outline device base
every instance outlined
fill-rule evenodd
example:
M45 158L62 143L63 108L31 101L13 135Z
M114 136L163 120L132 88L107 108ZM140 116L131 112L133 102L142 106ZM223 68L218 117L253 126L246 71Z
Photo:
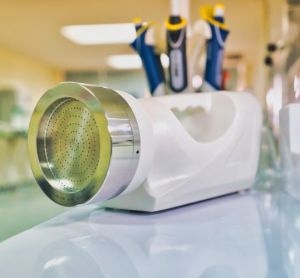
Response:
M164 210L205 200L245 190L251 188L251 181L247 180L248 181L240 181L236 183L232 184L223 184L218 186L207 188L201 188L196 191L183 193L178 188L171 192L169 191L162 195L160 191L156 193L147 186L140 186L139 188L132 192L104 202L104 206L109 208L113 208L130 210L152 212ZM187 186L185 183L183 186ZM198 188L195 185L194 188Z

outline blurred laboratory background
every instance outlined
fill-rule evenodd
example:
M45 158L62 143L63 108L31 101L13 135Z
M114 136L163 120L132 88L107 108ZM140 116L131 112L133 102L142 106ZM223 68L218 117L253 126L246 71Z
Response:
M127 92L139 98L149 96L148 80L140 56L130 44L134 38L126 28L134 22L151 22L155 44L155 50L166 73L169 66L169 59L167 54L165 21L170 13L170 0L125 0L121 1L95 0L43 0L0 0L0 189L0 241L45 221L67 210L48 199L37 185L31 172L27 151L27 131L31 114L38 100L46 90L63 81L74 81L95 84ZM264 109L265 118L262 143L263 145L256 186L257 190L268 190L271 185L266 182L276 176L278 164L278 139L279 111L284 104L297 101L300 94L300 43L300 0L223 0L222 5L229 33L224 46L224 54L222 70L222 89L237 91L249 91L258 98ZM201 8L220 3L213 0L191 0L182 5L182 12L187 21L187 44L189 80L188 90L201 93L201 87L205 81L201 66L193 64L197 57L197 44L201 35L201 27L197 28L197 23L203 15ZM112 24L101 30L93 29L96 25L101 28L101 24Z

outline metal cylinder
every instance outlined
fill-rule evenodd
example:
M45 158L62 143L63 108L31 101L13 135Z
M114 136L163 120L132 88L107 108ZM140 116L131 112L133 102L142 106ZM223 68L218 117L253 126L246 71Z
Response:
M83 84L67 82L47 91L38 102L33 113L30 124L28 138L29 154L33 173L39 185L48 197L57 203L66 206L72 206L88 202L106 200L119 195L130 183L136 171L139 159L140 139L137 121L129 105L120 94L110 89Z

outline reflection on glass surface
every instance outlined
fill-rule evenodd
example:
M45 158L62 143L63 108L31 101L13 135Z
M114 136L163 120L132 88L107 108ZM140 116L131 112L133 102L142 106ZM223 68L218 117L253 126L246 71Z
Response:
M268 116L266 112L264 114L264 123L261 132L261 136L260 155L259 164L256 177L255 186L254 184L255 189L264 191L272 189L279 187L280 181L280 177L279 156L277 152L276 144L276 140L274 135L269 125L268 120Z
M140 213L100 209L93 207L84 207L73 210L41 226L24 233L0 245L0 268L7 277L13 277L22 273L22 277L200 277L204 278L213 277L252 277L266 277L267 271L267 253L262 226L255 198L249 195L235 195L159 213ZM8 257L13 257L13 262L9 262ZM14 269L13 265L19 265L18 269ZM28 256L24 258L24 250Z
M299 201L288 195L283 195L281 199L281 209L280 214L281 222L283 254L284 261L283 261L285 269L287 270L288 277L300 277L300 228L299 224L300 218L300 206Z
M45 223L0 244L0 263L1 277L126 277L157 277L246 278L271 278L300 277L300 204L287 194L278 192L233 195L158 213L143 213L104 209L93 206L78 207Z

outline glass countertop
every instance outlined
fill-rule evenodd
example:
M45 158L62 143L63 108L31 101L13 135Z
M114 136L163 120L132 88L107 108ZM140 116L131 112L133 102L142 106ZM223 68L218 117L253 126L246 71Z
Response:
M278 192L268 193L264 192L248 193L226 196L158 213L129 212L92 206L77 207L5 241L0 244L0 277L73 277L131 277L183 277L220 278L300 277L300 204L287 194Z
M67 208L58 205L53 202L45 195L34 181L29 181L26 183L14 184L7 187L0 186L0 244L1 241L41 223L54 217L66 211ZM0 269L0 277L2 278L1 273Z

